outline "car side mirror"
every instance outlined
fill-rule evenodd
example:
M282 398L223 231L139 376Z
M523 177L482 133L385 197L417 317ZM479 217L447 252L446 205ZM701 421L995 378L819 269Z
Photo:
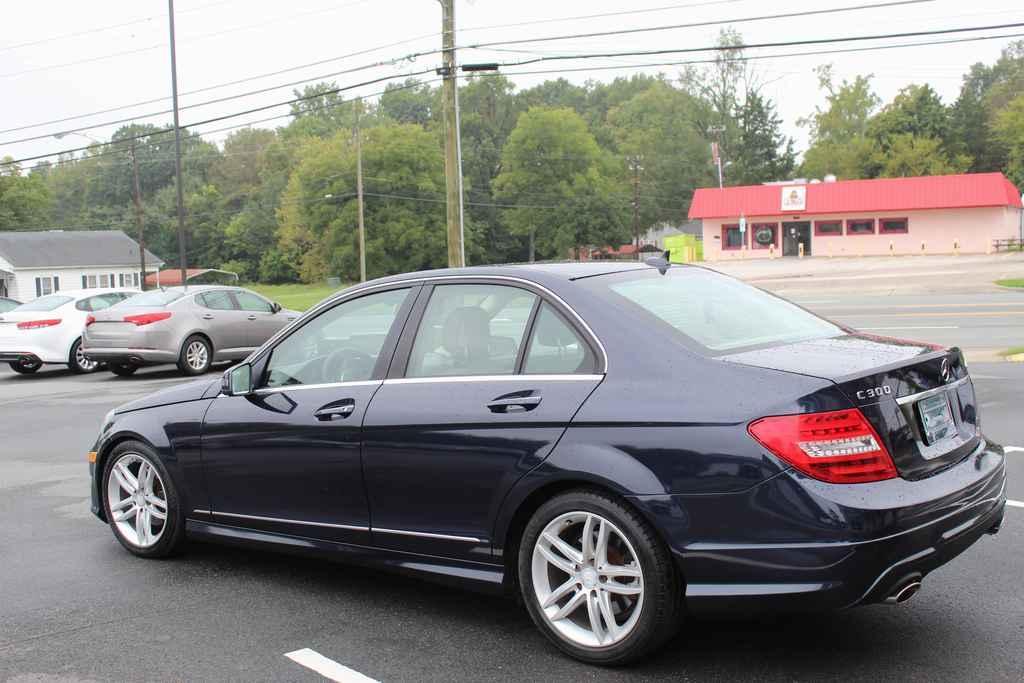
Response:
M279 313L282 309L283 308L280 304L276 302L271 302L272 313L275 313L273 314Z
M222 385L221 389L223 394L230 396L246 395L252 392L252 366L247 363L243 363L236 366L225 372L222 377Z

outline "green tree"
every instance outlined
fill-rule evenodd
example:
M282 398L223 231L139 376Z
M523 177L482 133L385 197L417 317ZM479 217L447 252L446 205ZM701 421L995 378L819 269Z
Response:
M1024 93L1011 101L996 115L993 128L994 135L999 142L1005 146L1007 159L1006 171L1011 180L1019 187L1024 187Z
M951 160L942 147L942 141L936 138L903 133L890 136L887 149L877 147L874 153L873 165L877 170L877 177L899 177L959 173L965 171L969 163L966 156L957 157Z
M819 178L831 173L844 178L858 178L870 176L870 166L875 154L875 143L868 133L868 127L871 117L880 104L880 100L872 90L870 82L871 76L857 76L852 83L845 80L838 86L834 83L831 66L822 66L817 69L819 85L826 93L826 107L820 107L809 117L799 120L797 124L810 128L810 147L805 153L801 171L802 175Z
M790 178L795 167L794 140L785 136L782 130L782 119L777 115L773 102L752 91L739 111L739 144L733 153L729 176L737 184L758 184L763 182Z
M345 99L341 93L336 92L338 87L335 82L323 82L308 86L301 91L297 90L293 91L295 97L303 99L290 105L293 120L281 133L288 138L317 137L322 138L327 137L343 129L350 129L354 122L354 101Z
M380 98L378 106L379 114L397 123L407 123L420 125L425 127L431 124L440 108L440 91L420 82L414 78L410 78L401 84L388 84Z
M519 205L506 211L506 219L512 232L529 238L528 258L532 261L538 253L543 258L565 258L570 250L586 244L613 244L628 240L628 231L624 228L622 204L615 199L614 162L599 146L581 116L569 108L534 107L521 115L503 151L501 172L495 182L496 196L503 201Z
M0 229L15 230L48 227L52 198L45 180L45 174L35 172L22 175L18 166L7 163L14 160L10 157L3 158L6 165L0 165Z

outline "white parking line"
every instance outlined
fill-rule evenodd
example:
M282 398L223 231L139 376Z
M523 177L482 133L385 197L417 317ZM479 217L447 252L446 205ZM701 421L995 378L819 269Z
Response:
M1024 447L1012 446L1004 446L1004 452L1024 452Z
M1024 508L1024 502L1019 501L1011 500L1008 499L1006 503L1009 506L1015 507Z
M884 327L859 327L856 329L869 331L888 330L922 330L961 329L956 326L886 326Z
M295 662L314 671L327 679L341 683L379 683L374 679L370 678L352 669L338 663L309 648L304 648L292 652L286 653L285 656Z

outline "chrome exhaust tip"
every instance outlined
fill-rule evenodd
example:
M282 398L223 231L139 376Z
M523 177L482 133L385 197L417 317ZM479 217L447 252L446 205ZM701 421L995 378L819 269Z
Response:
M884 600L885 604L893 605L905 602L914 596L920 589L922 585L919 580L914 580L904 584L891 594Z

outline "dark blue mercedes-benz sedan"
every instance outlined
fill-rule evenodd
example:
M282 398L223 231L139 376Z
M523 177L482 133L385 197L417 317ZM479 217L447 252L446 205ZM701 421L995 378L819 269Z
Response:
M225 375L164 390L111 411L90 454L93 509L130 553L159 558L180 549L186 536L316 555L520 595L537 626L557 647L584 661L609 664L631 661L670 638L685 612L824 609L906 600L919 589L925 576L1001 525L1005 500L1004 450L981 435L975 391L959 350L857 333L781 299L705 268L606 262L483 267L413 273L354 286L314 307Z

